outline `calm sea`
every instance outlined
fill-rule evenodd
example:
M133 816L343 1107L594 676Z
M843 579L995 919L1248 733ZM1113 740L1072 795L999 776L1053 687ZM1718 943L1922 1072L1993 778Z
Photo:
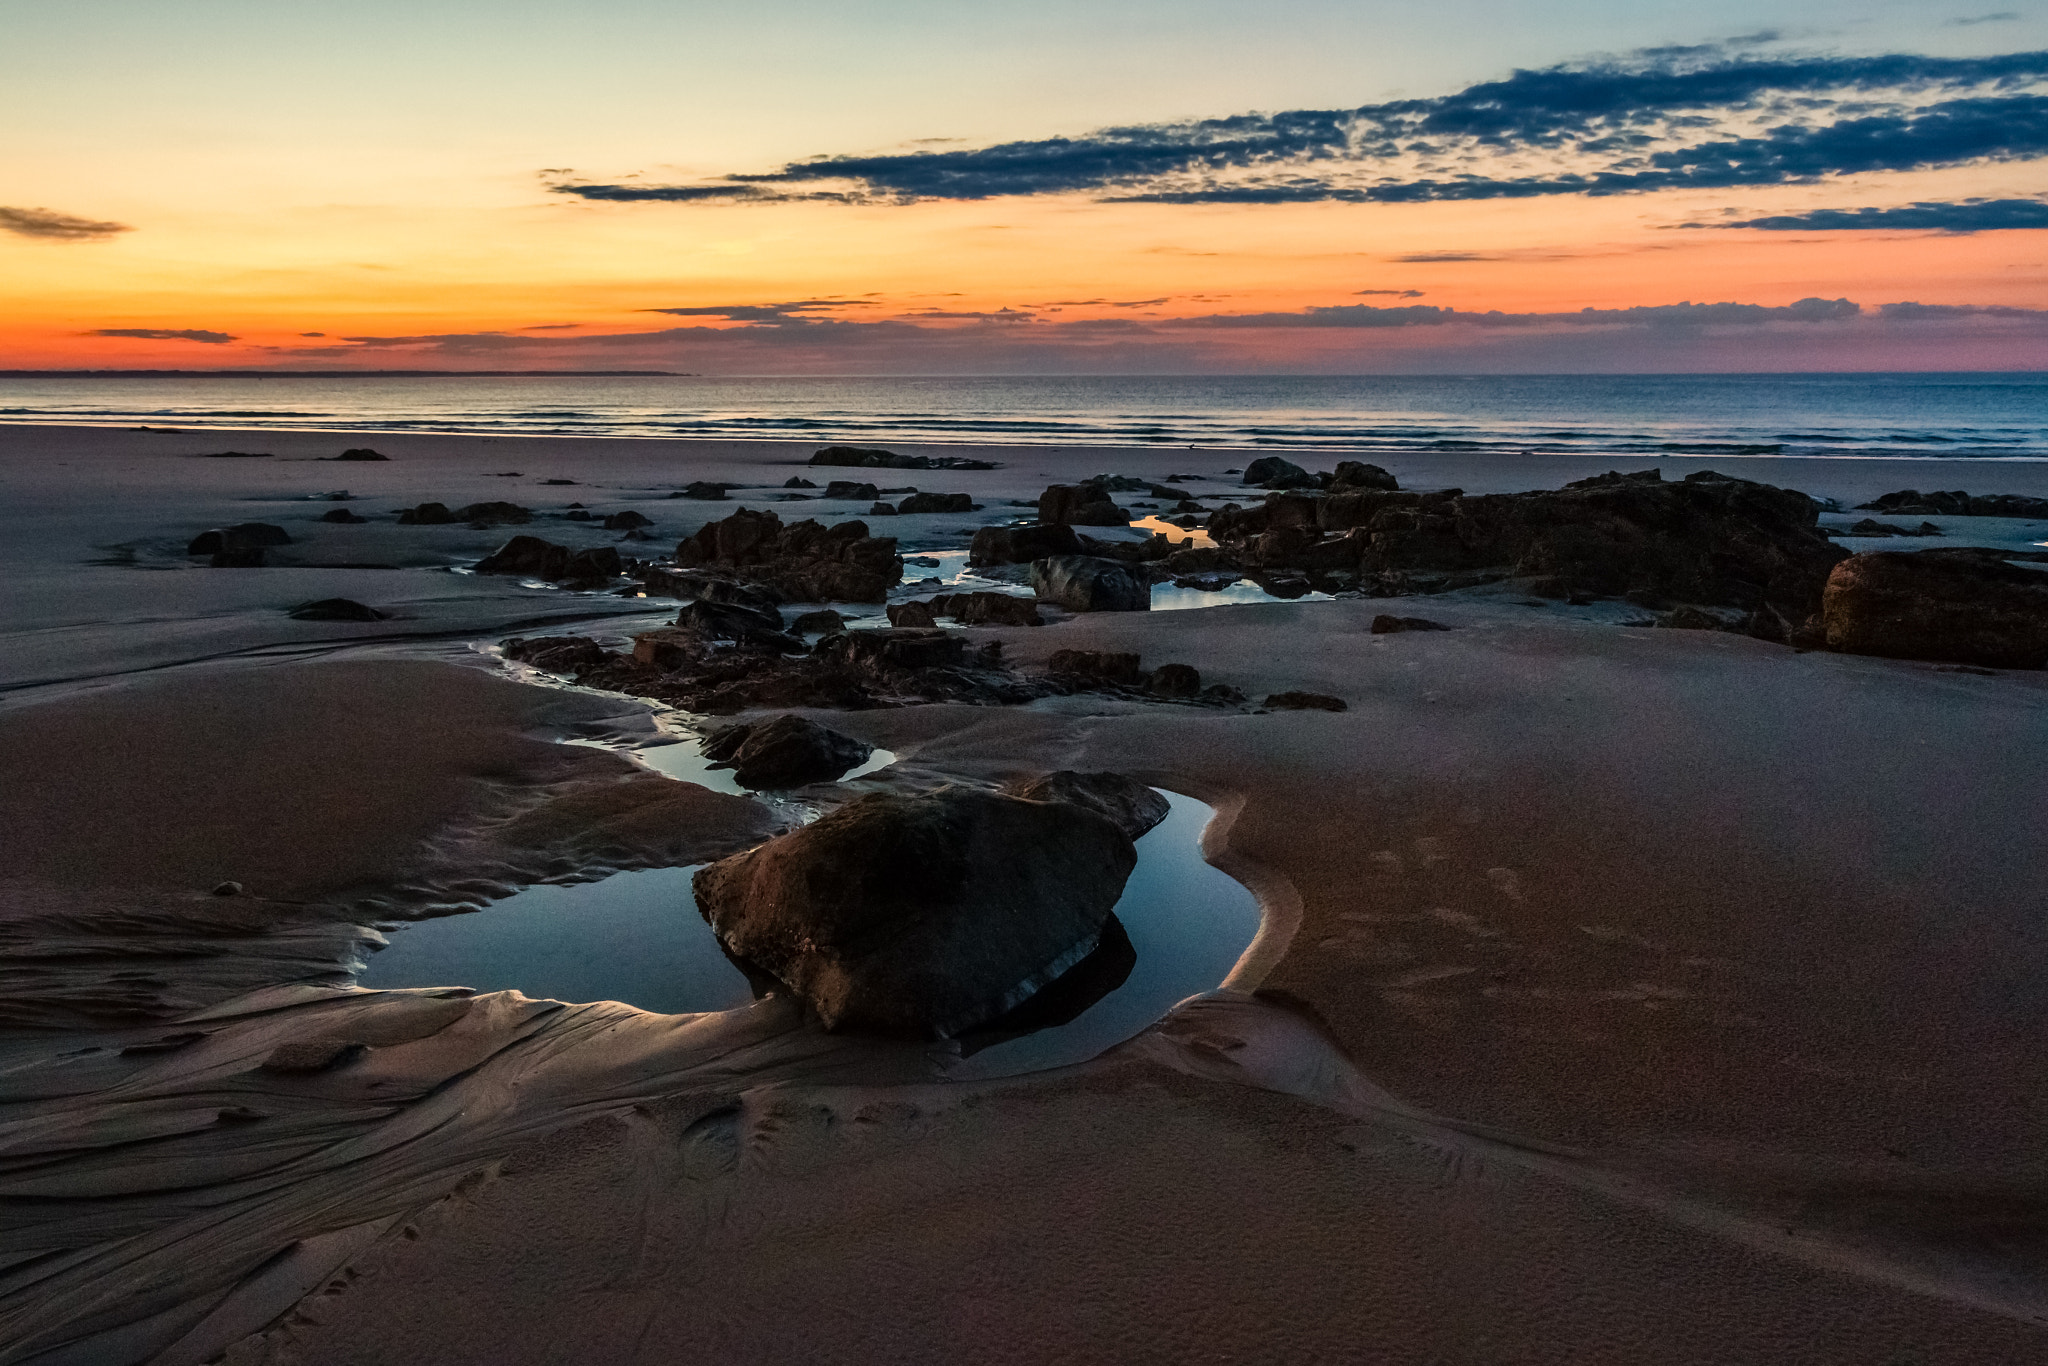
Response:
M1430 450L2048 458L2048 374L1940 374L1659 376L882 378L535 377L0 379L0 422L780 439L811 441L1157 445L1374 452Z

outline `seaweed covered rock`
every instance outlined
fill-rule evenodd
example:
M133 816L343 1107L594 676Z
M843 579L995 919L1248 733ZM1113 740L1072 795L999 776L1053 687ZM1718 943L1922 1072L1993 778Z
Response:
M766 720L728 727L705 741L702 752L714 767L731 767L739 784L750 789L785 789L834 780L869 759L872 748L806 717L786 713Z
M1944 661L1998 668L2039 669L2048 666L2048 572L2013 564L1995 550L1941 549L1915 552L1880 551L1855 555L1835 566L1826 586L1821 619L1828 647L1842 652L1907 659Z
M926 1037L954 1036L1012 1011L1096 950L1137 857L1131 840L1112 820L1074 803L1037 801L957 787L916 796L868 795L845 804L806 827L701 869L693 880L697 905L729 953L780 981L805 1002L828 1029Z
M1152 788L1122 773L1061 770L1014 784L1007 790L1025 800L1072 803L1106 817L1134 841L1162 822L1171 811L1167 799Z
M1091 556L1061 555L1034 562L1030 571L1030 584L1040 599L1074 612L1149 610L1151 591L1149 577L1118 561Z
M714 566L732 570L738 577L772 588L786 600L817 602L881 602L903 576L895 538L870 536L865 522L851 521L828 527L810 519L785 527L776 513L743 509L720 521L712 522L678 544L675 557L678 567Z

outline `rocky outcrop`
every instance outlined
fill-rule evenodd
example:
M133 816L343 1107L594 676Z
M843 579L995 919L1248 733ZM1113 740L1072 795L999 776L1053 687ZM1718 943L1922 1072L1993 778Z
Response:
M713 566L730 570L741 579L770 588L787 601L834 602L881 602L901 578L902 563L895 538L871 537L864 522L850 521L829 528L811 519L785 527L774 512L743 510L708 525L678 544L674 560L679 567Z
M1036 602L1029 598L988 590L935 595L931 598L901 605L924 608L933 617L950 617L964 625L989 626L1039 626L1043 624ZM897 608L891 607L890 612L892 623L896 622Z
M1923 493L1909 489L1883 495L1869 503L1858 505L1857 509L1897 515L1991 516L2048 520L2048 499L2011 494L1972 495L1960 490Z
M698 906L728 952L780 981L806 1003L828 1029L926 1037L955 1036L1013 1010L1095 951L1137 857L1131 841L1110 819L1071 803L1035 801L956 787L917 796L868 795L845 804L806 827L701 869L693 881Z
M369 520L346 508L336 508L322 515L320 519L323 523L338 524L362 524Z
M533 536L521 535L513 538L474 566L474 572L482 574L509 574L551 582L598 583L617 577L624 569L617 550L609 546L592 549L576 549L554 544Z
M332 458L336 461L347 462L385 462L391 458L370 448L351 448Z
M1865 518L1858 521L1845 530L1829 533L1852 537L1923 537L1944 535L1940 528L1932 523L1923 521L1917 529Z
M1037 506L1040 524L1061 524L1073 526L1126 526L1131 519L1131 513L1114 502L1108 489L1101 482L1089 482L1076 485L1051 485L1041 495Z
M1063 802L1093 811L1114 823L1133 842L1163 821L1170 812L1169 802L1159 792L1122 773L1061 770L1017 783L1007 788L1013 795L1030 801Z
M898 502L896 510L903 515L958 513L972 512L975 505L970 495L963 493L920 493L911 494Z
M1257 507L1215 513L1207 529L1242 569L1299 571L1318 587L1351 587L1387 594L1438 590L1509 578L1522 578L1531 592L1560 598L1630 596L1654 607L1679 602L1732 606L1756 614L1759 634L1778 634L1816 612L1829 569L1846 554L1817 531L1817 505L1803 493L1705 472L1669 484L1655 470L1634 474L1607 474L1552 491L1470 497L1460 492L1348 491L1321 496L1278 493Z
M1393 491L1399 488L1398 479L1388 471L1376 465L1354 461L1340 461L1335 468L1329 486L1331 492L1352 491Z
M332 598L304 603L289 610L288 615L297 620L370 622L386 620L389 614L355 601L341 598Z
M872 502L879 497L879 488L873 483L846 481L830 481L820 497L830 500Z
M2048 572L2014 564L1997 551L1939 549L1915 552L1872 552L1852 556L1835 567L1826 586L1821 620L1828 648L1844 652L1907 659L1944 661L1996 668L2038 669L2048 666Z
M636 511L628 509L607 515L602 524L606 530L624 531L642 528L653 525L653 520Z
M901 454L882 450L847 446L832 446L815 451L809 462L813 466L864 468L978 470L992 470L1000 467L995 462L963 457L933 457Z
M872 748L806 717L787 714L765 720L725 728L705 741L701 750L715 768L730 767L740 785L754 790L783 790L836 779L868 759Z
M1243 471L1242 481L1245 485L1276 489L1314 488L1318 486L1318 479L1303 468L1277 456L1271 456L1252 461Z
M1030 571L1030 585L1040 599L1074 612L1111 611L1142 611L1150 609L1150 579L1118 561L1089 556L1061 555L1034 562Z
M438 502L426 502L411 508L401 509L396 520L402 525L449 525L457 523L457 517L445 504Z
M914 601L889 605L886 609L886 615L892 627L936 628L938 624L938 615L929 601Z
M726 501L729 497L729 486L723 483L707 481L692 481L679 490L672 492L669 497L701 501Z
M975 533L969 547L968 564L975 567L1029 563L1052 556L1081 554L1083 549L1080 537L1070 525L1037 523L1011 527L983 527Z

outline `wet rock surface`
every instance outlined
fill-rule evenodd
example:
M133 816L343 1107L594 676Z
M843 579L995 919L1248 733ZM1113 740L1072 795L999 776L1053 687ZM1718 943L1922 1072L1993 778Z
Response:
M473 567L478 574L512 574L553 582L596 584L611 580L623 573L624 565L616 549L608 546L589 549L574 549L548 542L538 537L523 535L513 538Z
M902 564L894 537L870 537L866 523L851 520L828 528L812 519L785 526L774 512L744 510L707 525L678 544L674 560L679 567L710 566L729 570L744 581L773 590L785 600L817 602L880 602L902 578Z
M957 787L913 797L878 794L858 798L797 831L702 869L693 880L698 907L729 952L777 979L803 1000L828 1029L926 1037L954 1036L1009 1013L1095 951L1137 857L1130 839L1112 820L1068 801L1035 801Z
M1843 652L1906 659L1947 661L1996 668L2037 669L2048 667L2048 572L2008 562L2024 556L1965 549L1939 549L1915 552L1879 551L1855 555L1836 566L1827 584L1822 615L1827 646Z
M1026 564L1052 556L1080 554L1083 548L1080 536L1068 525L1036 523L1012 527L984 527L976 532L970 544L968 559L970 566L981 567L1012 564Z
M1039 598L1073 612L1116 611L1142 611L1150 609L1150 581L1119 561L1092 556L1060 555L1033 562L1030 572L1030 584Z
M2048 519L2048 499L2009 494L1973 495L1961 490L1922 493L1918 490L1909 489L1883 495L1870 502L1858 505L1856 510L1901 515L1918 515L1981 516Z
M1091 810L1111 821L1129 838L1134 841L1164 820L1171 810L1166 798L1150 787L1122 773L1061 770L1017 783L1006 789L1014 796L1033 801L1064 802Z
M703 742L703 753L717 767L730 767L740 785L752 789L786 789L835 780L867 760L872 752L871 747L808 718L789 714L726 728Z

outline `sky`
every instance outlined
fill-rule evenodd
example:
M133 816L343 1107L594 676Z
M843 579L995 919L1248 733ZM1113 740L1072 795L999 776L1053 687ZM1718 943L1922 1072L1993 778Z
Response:
M710 374L1323 373L2048 369L2048 6L1803 0L1364 3L1333 0L1049 0L1005 8L931 0L683 2L108 0L0 6L0 368L663 370Z

